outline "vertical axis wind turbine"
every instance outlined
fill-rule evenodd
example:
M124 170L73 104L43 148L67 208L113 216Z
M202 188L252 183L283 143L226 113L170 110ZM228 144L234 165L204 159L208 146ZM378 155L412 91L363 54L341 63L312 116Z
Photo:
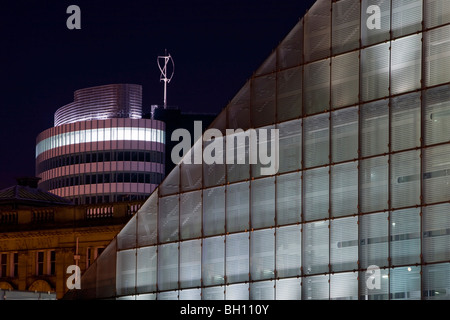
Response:
M168 108L167 107L167 85L171 80L174 74L174 70L175 68L173 59L170 54L167 54L167 49L166 51L165 56L158 56L157 61L161 74L160 77L160 81L164 81L164 109ZM169 61L172 65L172 71L170 75L170 77L168 77L168 68Z

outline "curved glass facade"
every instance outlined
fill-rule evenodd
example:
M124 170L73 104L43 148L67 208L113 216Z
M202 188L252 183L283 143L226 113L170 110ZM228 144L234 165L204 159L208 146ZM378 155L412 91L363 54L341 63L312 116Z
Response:
M211 125L225 134L226 129L271 128L279 129L279 172L270 176L261 176L258 164L179 164L165 179L94 264L83 276L77 297L84 299L220 299L450 299L450 192L448 186L450 175L450 135L448 123L450 114L450 7L447 0L362 0L318 0ZM365 13L372 4L378 7L380 16ZM375 287L370 280L374 266L378 270ZM207 144L199 141L192 149L204 150ZM379 21L380 28L371 27Z

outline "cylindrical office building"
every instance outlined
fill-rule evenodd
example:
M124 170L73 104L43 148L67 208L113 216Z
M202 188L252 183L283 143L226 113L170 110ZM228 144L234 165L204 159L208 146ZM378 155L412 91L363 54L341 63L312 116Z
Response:
M87 204L133 200L142 200L148 197L164 177L165 124L160 121L142 118L142 86L133 84L112 84L79 90L75 92L74 102L61 107L55 114L55 126L40 133L36 142L36 175L41 179L38 187L70 200L77 204Z

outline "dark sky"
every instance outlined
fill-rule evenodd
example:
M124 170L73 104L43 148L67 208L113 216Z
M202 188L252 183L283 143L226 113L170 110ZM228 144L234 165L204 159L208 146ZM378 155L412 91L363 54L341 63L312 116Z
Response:
M35 139L40 132L53 126L53 115L58 108L73 101L73 92L78 89L99 85L117 83L134 83L143 85L143 105L161 104L163 100L163 87L159 80L159 70L156 63L157 56L164 54L165 48L173 56L175 63L175 75L168 88L168 104L180 106L184 111L192 111L217 113L231 100L245 82L313 4L316 0L162 0L158 1L148 0L133 1L75 0L68 1L54 0L0 1L0 70L1 74L0 125L0 189L16 184L15 177L35 174ZM70 30L66 28L67 7L74 4L81 8L81 30Z

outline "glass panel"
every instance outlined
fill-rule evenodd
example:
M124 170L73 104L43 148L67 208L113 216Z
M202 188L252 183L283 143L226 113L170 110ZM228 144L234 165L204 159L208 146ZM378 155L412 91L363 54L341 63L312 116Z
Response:
M166 242L171 241L178 240L179 232L179 202L178 195L174 195L176 196L171 196L160 198L159 205L159 242Z
M391 26L390 24L391 16L390 12L391 6L391 0L362 0L361 9L361 35L362 45L365 46L376 43L382 42L390 38L390 34L389 34ZM377 11L373 10L372 6L376 6L380 9Z
M447 201L450 199L450 188L448 188L450 181L450 145L444 145L440 146L424 149L424 169L423 167L424 174L423 178L424 196L425 203L429 204L434 202Z
M257 76L269 73L275 72L276 70L277 56L276 51L273 51L268 58L264 61L260 67L256 70L255 75L257 75Z
M279 167L279 171L280 173L292 171L297 170L301 168L301 130L302 132L301 120L295 120L293 121L281 123L277 125L277 129L279 129L279 158L280 162Z
M281 279L276 281L276 299L279 300L301 300L301 279L297 278L292 278L288 279Z
M391 156L391 195L392 208L398 208L415 205L420 205L420 150L413 151L396 154Z
M241 283L243 284L238 284L230 285L226 287L226 300L248 300L249 298L249 284L247 283Z
M419 35L414 35L392 41L391 54L392 59L391 64L391 73L392 77L391 90L391 94L397 94L417 89L421 87L421 63L422 41L422 37L420 33Z
M201 240L193 240L191 241L180 242L180 275L179 273L180 281L180 288L199 287L201 284Z
M274 293L275 295L274 283L271 281L265 281L263 282L258 282L250 283L250 300L274 300Z
M296 24L296 25L282 41L277 48L278 52L278 69L286 69L291 67L300 65L302 63L303 51L303 20Z
M331 124L332 130L331 136L332 138L332 162L339 162L358 158L358 107L353 107L335 111L332 114Z
M421 267L410 266L412 267L405 267L392 269L390 272L390 295L391 299L396 300L421 300Z
M138 235L138 247L154 244L157 242L158 224L157 220L158 214L158 193L156 190L150 197L143 205L140 209L137 214L137 221L138 225L137 229Z
M429 31L425 35L425 42L426 80L426 85L431 86L445 83L450 81L450 74L448 71L450 68L450 42L447 35L450 33L450 26L446 26Z
M361 52L361 70L362 74L361 85L361 95L363 101L368 101L388 96L389 94L389 79L390 47L389 43L385 43L363 49Z
M422 29L422 0L392 0L392 29L393 37L396 37L409 34L414 33Z
M158 246L158 290L169 290L178 288L178 272L179 256L178 243L167 244Z
M304 82L304 114L308 115L322 112L330 109L330 59L324 60L305 65L304 70L304 78L308 80Z
M187 290L180 290L179 293L179 300L201 300L201 289L191 289Z
M272 279L275 277L275 258L274 254L275 248L275 236L273 230L267 229L269 230L261 230L255 231L251 233L250 258L250 268L251 280L255 280Z
M359 278L360 300L389 300L389 269L378 269L374 275L373 270L369 271L361 272Z
M231 234L226 237L226 277L227 283L241 282L248 281L249 277L249 233L239 233L237 234Z
M204 183L205 187L210 187L220 185L225 183L225 172L226 168L225 155L225 138L221 135L212 137L211 136L211 141L204 141L203 164L203 171ZM204 135L205 139L210 138ZM220 134L220 131L216 132Z
M343 164L331 166L331 201L330 206L331 212L331 216L334 217L344 216L358 213L358 162L352 162Z
M168 175L160 185L159 190L160 188L160 195L162 196L172 194L179 192L180 180L180 170L179 166L175 166L174 168Z
M251 174L253 178L276 174L279 169L280 156L279 155L280 144L279 129L275 129L275 125L259 128L255 131L257 139L257 148L251 147L250 150L250 154L252 159ZM276 156L278 151L278 160Z
M199 237L202 235L202 195L202 191L193 191L195 192L185 193L180 195L180 217L181 239L187 239Z
M419 207L410 209L395 211L391 213L390 224L391 222L390 231L391 235L390 239L391 241L390 246L391 264L395 266L400 265L413 264L420 263L421 246L420 235L421 220Z
M360 5L359 1L347 0L343 0L338 2L333 2L332 7L332 46L333 54L336 54L358 48L359 44L360 28Z
M215 287L203 288L202 291L202 299L205 300L223 300L225 299L225 295L224 293L225 289L221 286L219 287Z
M126 250L117 252L116 282L117 290L117 295L121 295L134 294L136 289L136 249Z
M252 84L251 115L251 119L252 127L256 128L262 126L271 124L275 122L276 108L275 103L276 81L276 77L274 74L270 74L270 75L258 77L253 79Z
M226 195L226 224L227 232L243 231L249 229L249 182L242 182L244 183L231 184L227 186Z
M178 300L178 289L177 291L159 292L157 294L157 300Z
M303 233L303 274L311 274L329 272L329 221L322 221L318 222L304 224ZM305 297L304 292L303 295Z
M421 130L421 97L419 92L397 97L392 99L391 104L392 109L391 120L391 132L392 136L391 138L392 150L396 151L420 146Z
M360 200L361 212L370 212L387 209L388 207L388 156L372 158L361 161L360 174L360 189L361 195Z
M212 285L224 284L225 268L225 244L224 246L225 239L224 235L219 237L207 238L203 239L203 244L202 251L203 249L202 262L202 273L203 285L207 286Z
M336 219L331 221L331 236L330 249L331 267L333 272L358 269L358 217L349 217L347 218Z
M303 210L304 218L306 221L322 219L330 217L329 216L329 167L325 167L316 169L304 171L304 206Z
M331 84L332 108L337 108L355 104L359 102L359 52L353 52L341 55L333 58L331 66ZM359 3L353 3L355 4L359 6Z
M310 9L304 17L305 24L304 43L304 52L305 62L315 60L326 57L330 55L331 41L331 1L317 1Z
M330 147L329 144L329 119L330 115L327 113L309 117L304 119L304 164L306 168L323 165L329 163L329 151Z
M183 158L183 162L186 159L191 159L189 164L181 163L181 171L180 175L181 183L181 191L190 191L202 188L202 141L202 140L201 138L196 141L193 147L188 151L186 156Z
M277 176L276 185L276 213L277 225L280 225L301 222L301 200L302 196L301 189L301 172L297 172L295 173Z
M242 181L248 179L250 175L250 166L249 147L251 139L250 140L251 131L252 129L245 131L239 131L233 134L227 134L226 143L227 171L227 182L233 182ZM229 160L230 157L232 161Z
M225 187L219 187L211 189L207 189L203 191L203 232L205 236L220 234L225 233Z
M370 214L361 216L360 221L360 257L361 267L365 269L373 265L380 267L388 266L388 253L389 249L388 234L388 212L381 212L383 213Z
M247 130L250 126L250 81L248 81L242 88L239 92L233 99L227 108L227 113L228 123L229 129L238 129Z
M275 177L270 177L268 178L253 180L251 184L251 224L252 228L259 228L273 226L275 225Z
M157 277L157 249L156 245L151 247L143 247L137 249L137 293L144 293L149 292L156 291Z
M277 121L283 121L300 117L302 113L302 67L294 68L280 71L277 76Z
M282 277L301 276L301 230L300 225L295 225L286 227L278 228L276 232L276 255L277 277Z
M426 17L425 22L426 28L429 28L445 24L450 22L450 3L446 0L426 0L427 4L426 5Z
M117 236L117 242L118 248L119 250L124 249L128 249L136 247L136 217L132 217L129 221L123 228Z
M307 300L328 300L330 295L329 294L329 275L320 275L316 276L310 276L303 279L302 286L302 299Z
M330 300L358 300L358 272L350 272L352 273L330 274Z
M116 241L114 238L110 244L109 244L98 258L97 261L97 298L108 298L114 296L116 292L116 266L117 252ZM11 262L13 262L12 257L11 255ZM56 253L53 250L52 253Z
M423 294L425 299L432 300L448 300L450 297L450 293L448 288L450 288L450 263L443 263L445 264L427 265L423 266Z
M430 145L443 142L446 142L450 140L450 127L448 124L450 121L450 86L445 85L425 91L425 117L423 120L425 124L424 140L426 145Z
M388 100L384 100L366 104L361 107L360 119L361 131L361 152L363 157L372 155L383 154L389 152L389 111Z
M429 206L424 208L423 223L423 247L422 249L424 261L427 262L448 261L450 258L450 250L448 249L450 246L450 220L448 217L450 210L450 205L447 203L442 205Z

